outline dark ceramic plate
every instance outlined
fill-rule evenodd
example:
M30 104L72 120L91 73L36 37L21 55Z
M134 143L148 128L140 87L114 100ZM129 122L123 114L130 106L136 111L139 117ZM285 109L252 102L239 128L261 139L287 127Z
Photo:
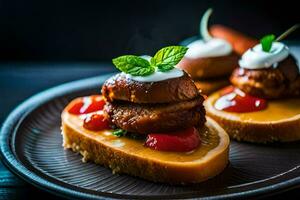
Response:
M223 173L205 183L188 186L174 186L149 182L141 179L125 175L113 175L110 170L92 163L81 163L81 156L70 151L62 149L62 137L60 133L60 115L63 108L75 97L99 93L101 84L109 76L106 75L65 84L48 90L32 97L16 108L8 117L1 130L1 154L3 161L10 170L28 182L54 194L70 198L94 199L113 198L143 199L184 198L196 198L205 197L211 199L227 199L258 196L272 194L298 186L300 182L300 143L274 144L269 146L232 142L230 153L230 163Z

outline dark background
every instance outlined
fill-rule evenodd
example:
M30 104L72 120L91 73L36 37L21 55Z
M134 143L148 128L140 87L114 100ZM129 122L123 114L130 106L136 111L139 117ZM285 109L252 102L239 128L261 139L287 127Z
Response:
M277 1L262 1L254 0L250 1L224 0L194 0L168 1L160 0L144 1L88 0L84 1L72 0L0 0L0 125L12 109L20 103L36 93L59 84L79 79L103 74L115 71L110 61L114 57L124 54L152 54L158 49L164 46L177 44L188 37L198 34L198 26L200 18L207 8L214 7L214 12L209 24L216 23L226 25L258 38L266 34L272 33L278 35L294 24L300 22L300 9L296 2L291 0ZM0 199L31 199L35 198L46 199L57 199L57 198L32 186L13 175L0 162ZM300 194L299 188L279 195L275 199L300 199ZM295 45L299 47L300 36L299 30L288 37L289 40L293 40Z
M300 22L299 2L290 0L280 1L259 1L255 0L249 1L225 0L194 0L166 1L162 0L142 1L129 0L125 1L108 0L104 1L98 0L74 1L54 0L0 0L0 61L107 61L116 56L123 54L151 54L157 49L167 45L176 44L187 37L198 34L198 25L202 14L209 7L214 7L214 12L210 24L218 23L230 26L257 38L270 33L279 34L294 24ZM288 38L290 40L300 39L299 31Z

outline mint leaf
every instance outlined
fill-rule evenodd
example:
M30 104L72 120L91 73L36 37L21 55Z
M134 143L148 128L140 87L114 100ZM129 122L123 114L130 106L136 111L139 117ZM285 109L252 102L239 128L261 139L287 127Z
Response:
M174 68L175 65L182 59L186 52L188 48L187 47L179 46L170 46L162 49L157 52L154 57L150 58L150 62L144 58L137 56L131 55L127 55L121 56L112 60L113 64L121 71L134 76L146 76L151 74L155 72L156 68L163 72L168 71Z
M262 46L263 51L268 52L271 50L272 44L275 39L275 35L271 34L272 35L267 35L263 37L260 41Z
M156 66L160 71L168 71L174 68L174 67L183 57L187 51L188 48L187 47L179 46L170 46L163 48L156 53L151 59L150 62L152 66Z
M115 136L119 137L123 136L128 132L125 130L119 129L115 129L117 130L114 130L112 134Z
M152 66L150 64L147 60L138 56L130 55L126 55L115 58L112 61L116 68L125 73L130 74L134 76L146 76L152 74L155 70L156 69Z

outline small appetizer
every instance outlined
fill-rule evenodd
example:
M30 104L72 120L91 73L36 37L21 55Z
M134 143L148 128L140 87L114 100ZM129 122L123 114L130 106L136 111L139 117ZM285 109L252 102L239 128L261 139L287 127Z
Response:
M205 110L203 104L204 99L197 89L189 75L175 66L182 58L187 51L187 47L171 46L162 49L149 59L132 55L123 56L113 59L113 63L121 72L108 79L102 86L102 95L77 98L70 103L64 110L62 114L63 147L80 153L83 157L83 161L92 161L112 169L113 173L124 173L156 182L163 182L173 184L199 183L213 177L222 172L228 162L229 138L225 131L214 121L210 118L205 116Z
M227 40L220 38L211 36L207 28L208 20L212 12L212 9L208 9L203 16L200 25L200 31L202 38L191 43L187 47L189 48L187 52L184 57L178 65L182 69L189 73L194 80L197 87L203 94L207 95L214 91L223 87L230 84L229 81L229 77L233 70L238 67L239 56L233 51L232 46Z
M300 71L299 66L286 45L275 40L275 35L268 35L263 38L259 44L245 52L239 62L240 67L235 70L230 79L233 85L226 88L213 94L207 99L205 104L208 114L223 126L230 136L238 140L261 143L272 142L276 141L285 142L299 140L300 136Z

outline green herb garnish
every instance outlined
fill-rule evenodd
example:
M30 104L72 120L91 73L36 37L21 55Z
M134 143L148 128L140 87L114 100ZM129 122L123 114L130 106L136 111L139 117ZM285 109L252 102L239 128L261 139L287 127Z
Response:
M115 130L111 133L115 136L119 137L123 136L128 132L126 130L118 129Z
M138 56L130 55L123 55L125 56L121 56L112 60L113 63L119 70L132 75L135 76L146 76L153 73L155 70L156 69L152 66L150 64L147 60Z
M271 50L272 44L275 40L275 35L271 34L272 35L267 35L263 37L260 41L262 46L263 51L268 52Z
M134 76L146 76L151 74L155 72L156 68L161 71L164 72L168 71L174 68L175 65L182 59L186 52L188 48L187 47L179 46L169 46L164 48L163 48L156 53L151 59L150 62L147 60L138 56L130 55L126 55L115 58L112 61L116 68L125 73L130 74Z
M268 52L270 51L272 47L272 43L275 41L277 41L277 42L283 39L300 27L300 24L296 24L290 28L283 33L275 39L275 35L272 34L264 36L260 41L260 42L262 46L263 51Z
M151 65L156 67L161 71L168 71L174 68L175 65L180 62L180 61L183 57L187 51L188 48L181 46L168 46L170 47L166 47L158 51L151 59Z

